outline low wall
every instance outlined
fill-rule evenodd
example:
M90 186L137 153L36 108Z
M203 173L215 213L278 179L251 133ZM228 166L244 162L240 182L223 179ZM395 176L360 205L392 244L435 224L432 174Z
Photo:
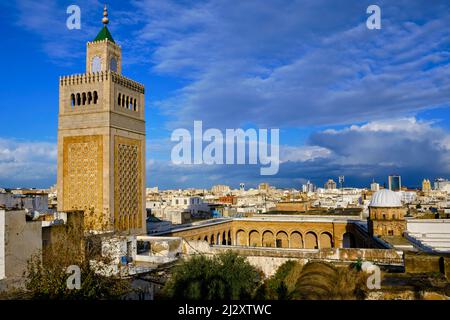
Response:
M151 263L160 264L171 262L177 259L182 250L182 238L176 237L163 237L141 236L137 236L136 239L139 242L144 242L148 243L148 251L136 254L135 260L139 262L147 262Z
M450 257L445 257L444 260L445 275L447 280L450 281Z
M296 260L303 264L316 260L341 263L353 263L359 260L372 262L376 264L397 265L403 265L403 259L395 250L387 249L345 249L341 248L319 249L293 249L271 248L255 248L232 246L211 246L204 241L183 241L183 253L187 255L198 254L214 255L231 250L242 256L245 256L252 265L263 271L266 276L269 277L274 274L280 265L290 260Z
M436 255L415 254L411 253L405 253L405 272L410 273L440 273L440 257Z
M418 253L406 252L405 255L405 272L410 273L443 273L449 281L450 279L450 254L434 254Z

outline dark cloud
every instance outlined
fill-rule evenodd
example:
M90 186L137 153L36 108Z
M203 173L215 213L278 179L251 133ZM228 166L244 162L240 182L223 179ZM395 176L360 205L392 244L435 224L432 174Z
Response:
M157 185L167 188L175 185L182 187L196 186L208 188L213 184L225 183L236 187L243 181L250 186L255 186L259 183L267 181L279 187L298 187L307 180L311 180L321 186L330 177L336 180L339 175L346 175L347 185L368 186L373 178L382 183L386 181L389 174L396 173L402 175L405 185L418 186L423 178L434 178L444 175L450 175L450 133L440 128L433 127L431 122L418 121L414 118L401 118L387 121L375 121L359 126L354 125L340 130L329 130L313 133L308 140L309 145L300 147L282 146L280 153L282 162L278 174L274 176L259 176L259 165L235 165L207 166L203 165L177 166L161 160L154 162L148 166L149 185Z

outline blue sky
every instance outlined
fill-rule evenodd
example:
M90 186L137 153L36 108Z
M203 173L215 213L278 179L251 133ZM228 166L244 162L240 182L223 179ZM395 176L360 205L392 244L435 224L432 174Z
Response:
M399 173L408 186L417 186L423 178L450 177L450 104L450 4L446 1L338 1L306 0L302 1L262 0L190 1L146 0L140 1L109 1L109 28L114 38L122 47L124 75L144 84L146 89L147 151L147 185L166 188L207 187L223 182L236 188L243 181L249 186L265 181L280 187L298 187L308 179L320 185L328 179L344 174L348 185L366 186L374 179L384 184L389 173ZM58 76L85 72L86 42L92 40L101 28L103 1L39 1L19 0L0 3L0 29L2 33L0 104L0 187L46 187L56 183L56 150L58 95ZM209 165L176 166L170 160L172 130L179 127L191 129L195 120L202 120L205 127L224 128L279 128L281 166L278 174L270 177L259 175L259 165ZM366 9L371 3L381 6L382 30L366 29ZM81 7L81 30L66 29L66 9L71 3Z

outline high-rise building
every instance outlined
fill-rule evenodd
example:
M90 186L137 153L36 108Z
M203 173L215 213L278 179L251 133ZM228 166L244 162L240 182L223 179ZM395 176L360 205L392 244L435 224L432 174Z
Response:
M330 179L325 183L324 188L328 190L335 189L336 189L337 185L335 181L332 179Z
M450 185L450 181L446 179L442 178L436 178L434 182L434 189L436 190L440 190L442 191L446 189L447 185Z
M145 135L144 86L122 75L122 61L121 48L113 39L107 27L108 21L107 9L105 5L103 22L104 26L93 41L87 43L86 73L61 77L59 84L58 162L58 209L66 211L76 209L84 210L86 228L93 230L104 230L131 234L142 233L146 230L145 217Z
M373 180L373 181L370 186L371 191L377 192L376 191L380 190L380 185Z
M388 178L388 182L389 190L393 191L397 191L401 190L401 176L399 175L389 175Z
M431 190L431 183L429 179L423 179L422 184L422 191L425 192L430 192Z
M306 184L302 185L302 191L306 193L311 192L315 192L316 190L316 186L308 180Z

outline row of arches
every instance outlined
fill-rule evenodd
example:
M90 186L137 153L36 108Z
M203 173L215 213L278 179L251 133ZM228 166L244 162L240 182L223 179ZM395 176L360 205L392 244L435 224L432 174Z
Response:
M313 231L309 231L303 234L299 231L295 231L288 233L284 231L280 231L275 233L270 230L266 230L262 232L256 230L252 230L247 233L247 232L241 229L236 232L235 245L241 246L262 247L292 248L303 249L314 249L335 248L335 242L331 233L326 231L319 233ZM349 248L354 247L354 243L355 243L353 234L348 232L343 235L342 244L343 248Z
M71 105L72 107L85 105L96 104L97 104L98 100L98 95L97 91L92 91L94 92L90 92L76 93L77 94L72 93L70 97Z
M197 238L193 238L190 240L196 240L200 241L202 240L207 242L212 245L232 245L232 239L231 232L230 230L226 231L227 230L223 231L219 231L212 234L207 235L203 236L198 236Z
M118 99L117 101L118 105L124 108L135 111L138 111L137 99L132 97L126 96L123 94L119 93L118 95Z
M211 245L234 245L239 246L262 247L290 248L301 249L319 249L332 248L336 247L335 239L331 233L327 231L321 232L310 231L303 233L299 231L294 231L289 233L285 231L274 232L270 230L261 231L255 230L246 231L242 229L238 229L234 234L229 230L224 230L218 231L205 235L191 236L189 240L205 241ZM341 241L343 248L355 248L355 236L350 232L345 232Z

